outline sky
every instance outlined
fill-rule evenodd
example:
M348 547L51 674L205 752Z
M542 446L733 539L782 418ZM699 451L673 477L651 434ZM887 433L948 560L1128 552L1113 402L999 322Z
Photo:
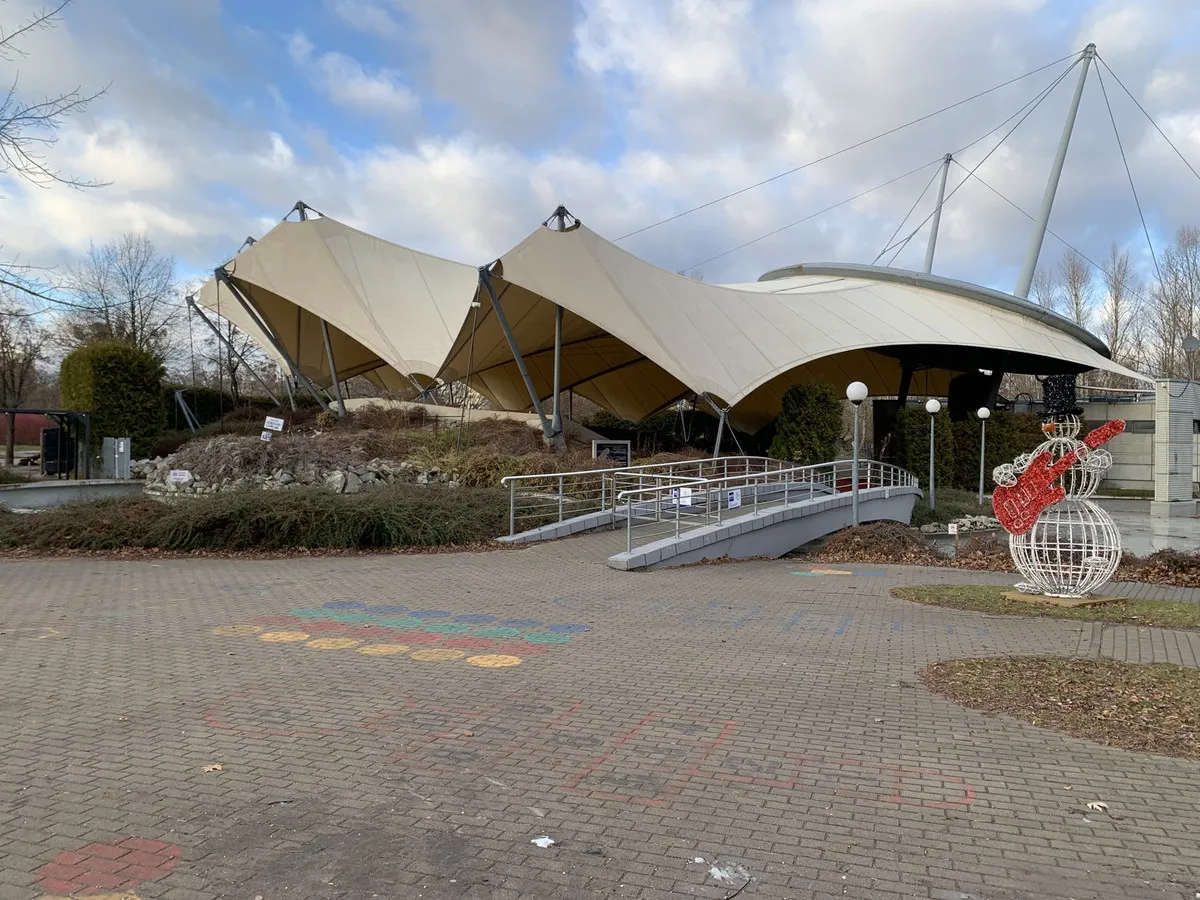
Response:
M264 234L299 200L339 220L422 251L480 265L502 255L562 205L610 240L791 169L1072 54L1089 43L1200 172L1200 5L1191 0L475 0L74 0L57 28L29 36L20 55L0 63L27 101L78 87L107 93L64 127L49 159L65 175L108 183L97 190L44 189L0 175L0 254L27 264L55 266L125 232L146 232L187 277L212 271L249 237ZM1030 101L1069 65L1069 60L911 128L622 240L620 246L667 269L697 271L710 283L752 281L768 269L804 262L873 262L914 204L903 238L933 211L933 187L917 202L943 155L975 143L955 158L980 177L1028 213L1038 209L1078 68L994 151L1009 126L975 142ZM1050 228L1096 261L1115 243L1129 247L1143 275L1153 267L1099 82L1089 78ZM1029 240L1031 221L1002 199L952 166L934 272L1012 291ZM1200 183L1101 66L1113 113L1156 251L1184 224L1200 224ZM32 0L0 3L0 26L9 31L39 8ZM901 251L894 266L920 269L927 225ZM782 228L924 164L925 168L826 214ZM1064 245L1048 237L1042 260L1055 262Z

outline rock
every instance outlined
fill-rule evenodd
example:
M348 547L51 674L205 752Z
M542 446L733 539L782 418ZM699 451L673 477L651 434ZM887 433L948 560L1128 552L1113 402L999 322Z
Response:
M360 492L363 488L362 482L360 481L358 477L352 474L348 474L346 477L346 481L344 493L349 494L354 494Z
M929 534L946 531L945 526L938 523L931 523L920 526L920 530L922 533Z
M415 481L416 484L423 485L428 484L430 480L430 475L426 472L422 471L417 474Z
M283 471L278 475L277 480L281 485L291 485L295 480L294 476L289 472Z
M325 481L328 488L336 493L341 493L345 491L347 486L347 475L343 472L333 472L326 476Z

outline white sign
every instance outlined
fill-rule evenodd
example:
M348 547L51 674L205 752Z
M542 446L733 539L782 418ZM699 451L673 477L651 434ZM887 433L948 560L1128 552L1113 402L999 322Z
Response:
M739 508L742 504L742 493L740 489L732 489L728 491L728 509L734 509Z
M951 535L958 535L958 523L950 523L948 526L948 533Z
M692 488L680 488L672 489L672 497L677 500L677 506L682 507L690 507L692 504Z
M285 424L283 418L271 417L266 417L264 426L266 430L277 432L282 432Z
M262 431L260 435L260 440L264 442L270 442L273 435L271 431Z
M187 470L170 470L167 479L168 483L177 484L185 484L189 482L191 478L191 473Z

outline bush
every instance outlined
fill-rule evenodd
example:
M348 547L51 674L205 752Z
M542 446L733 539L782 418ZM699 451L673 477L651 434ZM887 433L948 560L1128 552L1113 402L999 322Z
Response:
M993 489L992 470L1001 464L1012 461L1017 455L1030 452L1045 439L1040 429L1041 422L1037 415L1000 410L993 412L987 423L985 463L985 493ZM981 430L978 418L972 415L969 419L954 423L952 427L954 448L954 486L966 490L978 490Z
M896 464L918 477L922 489L928 489L930 416L923 408L913 406L899 410L896 415L894 427L894 456ZM948 487L952 485L955 472L955 452L952 427L947 410L943 411L934 416L935 430L935 465L936 485Z
M814 382L789 387L782 398L781 411L776 421L775 436L770 446L769 455L777 459L793 461L800 465L812 465L833 460L842 454L843 423L841 399L832 386L825 382Z
M61 400L66 409L91 413L91 431L94 447L98 447L103 437L131 437L134 457L147 454L165 431L165 420L161 383L164 372L162 364L153 354L117 341L97 341L74 351L63 360L60 371Z
M377 549L463 545L488 541L508 531L508 493L501 490L450 489L437 486L398 485L347 497L319 489L232 492L187 498L168 503L144 497L67 505L35 515L0 514L0 547L48 551L69 550L106 551L126 548L186 551L259 551L305 549Z

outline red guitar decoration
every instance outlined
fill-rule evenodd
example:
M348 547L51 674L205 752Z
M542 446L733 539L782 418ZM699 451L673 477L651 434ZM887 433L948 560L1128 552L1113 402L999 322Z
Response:
M1071 451L1052 464L1050 452L1043 452L1034 457L1014 485L998 485L993 492L993 506L996 516L1007 531L1016 535L1024 534L1031 529L1044 509L1064 499L1066 490L1053 482L1078 460L1076 451ZM1082 442L1090 449L1098 448L1125 430L1126 424L1123 420L1113 420L1089 433Z

